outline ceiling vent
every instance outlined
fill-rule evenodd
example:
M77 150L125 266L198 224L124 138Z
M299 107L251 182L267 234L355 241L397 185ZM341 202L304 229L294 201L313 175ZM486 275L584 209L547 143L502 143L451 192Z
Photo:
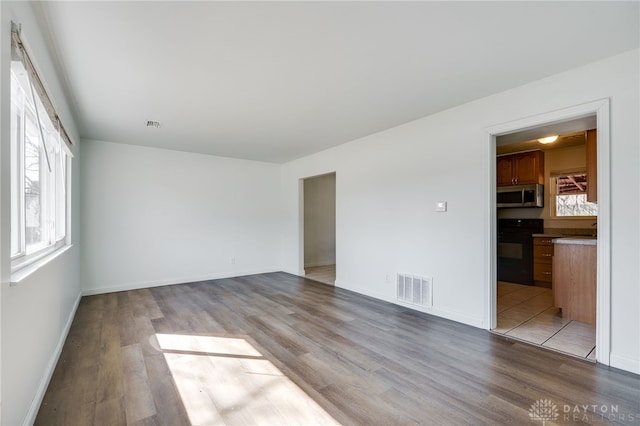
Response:
M158 128L162 125L161 124L159 121L147 120L146 125L146 127Z

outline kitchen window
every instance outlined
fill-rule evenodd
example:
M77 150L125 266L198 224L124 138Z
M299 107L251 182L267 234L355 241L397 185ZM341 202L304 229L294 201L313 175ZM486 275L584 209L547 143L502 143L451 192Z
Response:
M11 81L11 136L10 145L11 229L11 250L12 272L17 271L68 245L70 172L71 164L71 153L66 143L67 136L58 120L51 103L20 41L19 36L15 33L14 38L10 75Z
M592 219L598 216L598 207L596 203L587 202L587 187L588 183L586 171L582 170L577 171L561 172L553 172L550 179L550 184L551 192L550 196L551 206L551 213L554 218L585 218Z

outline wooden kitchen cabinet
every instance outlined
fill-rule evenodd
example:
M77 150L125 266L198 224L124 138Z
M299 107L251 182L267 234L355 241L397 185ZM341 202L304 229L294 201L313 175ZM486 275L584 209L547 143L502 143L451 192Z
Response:
M551 288L553 280L552 277L552 260L554 253L554 246L552 242L552 238L546 237L534 237L533 241L534 241L533 251L534 265L533 272L535 284L544 287Z
M497 186L507 186L519 184L544 184L544 153L541 151L530 151L521 153L498 156L496 166L496 176Z
M587 177L587 202L597 203L597 129L586 131L586 155Z
M497 156L496 175L497 186L506 186L513 185L513 181L514 169L512 155Z
M597 252L596 245L566 244L555 244L553 260L553 286L554 306L561 308L563 318L574 320L585 323L595 325L596 317L596 274Z

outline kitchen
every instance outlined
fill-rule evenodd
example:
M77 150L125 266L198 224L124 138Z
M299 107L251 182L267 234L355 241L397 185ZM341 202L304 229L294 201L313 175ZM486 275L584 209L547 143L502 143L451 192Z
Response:
M597 143L596 116L590 116L561 123L539 127L501 136L496 139L496 166L498 235L497 254L498 273L497 292L497 326L492 331L509 337L595 362L596 320L597 208L596 161Z

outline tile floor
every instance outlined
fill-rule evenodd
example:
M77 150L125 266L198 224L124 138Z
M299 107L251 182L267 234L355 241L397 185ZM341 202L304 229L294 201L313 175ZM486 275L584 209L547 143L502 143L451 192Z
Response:
M553 297L551 289L503 282L498 282L497 297L497 327L491 331L520 340L589 360L595 361L595 326L565 319L560 314L558 308L553 307Z
M314 267L305 267L305 278L306 278L326 284L334 286L336 278L336 264L330 265Z

